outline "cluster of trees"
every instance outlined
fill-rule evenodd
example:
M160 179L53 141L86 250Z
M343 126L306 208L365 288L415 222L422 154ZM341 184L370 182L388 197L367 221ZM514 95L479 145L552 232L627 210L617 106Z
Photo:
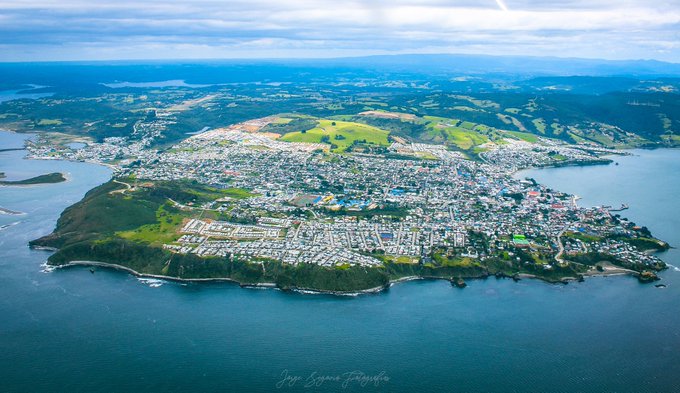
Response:
M397 119L391 119L363 116L355 116L351 120L369 125L388 131L393 135L406 138L417 141L423 141L422 136L427 133L425 124L409 121L404 121Z
M266 126L261 130L264 132L270 132L282 135L292 132L300 131L304 133L308 130L314 128L317 124L317 120L313 118L293 118L290 122L281 124L271 123Z
M658 271L665 269L667 267L663 262L651 265L647 265L640 262L635 263L633 262L629 262L619 259L612 255L594 252L587 253L570 256L569 259L576 262L591 266L601 262L608 262L614 265L639 272L651 269Z

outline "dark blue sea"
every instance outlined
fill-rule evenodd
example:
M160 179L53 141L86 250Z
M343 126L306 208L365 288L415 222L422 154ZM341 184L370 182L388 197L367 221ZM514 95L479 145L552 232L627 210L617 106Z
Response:
M680 392L680 273L672 268L661 274L664 290L626 276L590 278L582 283L556 285L530 280L488 279L468 282L468 288L458 290L445 281L416 281L395 285L384 293L348 298L240 288L230 284L181 284L162 282L144 282L121 272L80 268L42 272L48 252L29 250L27 242L51 231L62 209L79 200L90 189L110 178L108 168L84 163L24 160L22 151L0 152L0 170L13 179L57 171L68 173L69 182L48 185L0 188L0 206L26 214L0 216L0 241L0 392L168 391L173 392L331 391L440 392ZM634 156L614 158L620 165L544 169L521 173L557 189L580 195L582 205L631 205L623 214L677 247L680 243L680 151L676 150L634 151ZM0 148L21 146L22 137L0 132ZM669 263L680 267L680 252L672 250L661 257Z

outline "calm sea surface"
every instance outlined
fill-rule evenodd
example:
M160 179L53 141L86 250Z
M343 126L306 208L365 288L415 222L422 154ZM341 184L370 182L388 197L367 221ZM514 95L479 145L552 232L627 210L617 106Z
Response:
M24 89L22 90L0 90L0 102L22 99L35 99L52 96L55 93L30 93L30 89Z
M28 250L27 241L51 232L61 211L111 176L108 168L82 163L24 160L22 151L0 152L0 170L15 179L56 171L68 173L69 182L48 185L0 188L0 206L26 214L0 216L0 225L14 224L0 230L0 392L95 391L289 391L594 392L671 392L680 390L680 272L671 269L661 274L667 289L641 284L631 277L593 278L567 285L552 285L537 281L486 280L472 281L462 291L443 281L419 281L395 285L386 293L349 298L284 293L274 290L243 289L231 284L192 285L145 283L124 273L80 268L44 273L41 266L50 253ZM676 150L635 151L636 156L616 158L619 165L549 169L521 173L555 188L578 194L583 205L628 203L631 208L624 214L675 246L680 245L680 151ZM20 146L22 137L0 132L0 149ZM680 254L674 249L662 256L669 263L680 266ZM361 374L374 378L364 385L350 377ZM315 381L321 387L305 387Z

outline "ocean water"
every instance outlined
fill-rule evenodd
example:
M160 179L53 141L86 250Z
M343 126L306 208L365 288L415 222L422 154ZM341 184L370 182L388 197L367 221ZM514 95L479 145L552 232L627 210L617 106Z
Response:
M198 84L189 84L182 80L166 80L168 81L144 82L127 82L103 83L103 85L112 88L138 88L155 87L159 88L172 87L192 87L197 88L206 87L212 85Z
M416 281L395 285L384 293L349 298L241 288L231 284L179 284L153 280L140 280L120 272L79 268L44 273L41 266L50 253L28 249L27 242L51 231L60 212L110 176L109 169L91 164L22 160L23 151L0 152L0 170L11 176L60 171L69 173L68 182L39 186L0 189L0 206L27 213L19 216L0 215L0 225L16 223L0 231L0 392L170 391L175 392L327 391L554 392L671 392L680 390L680 273L671 269L661 274L667 289L640 284L632 277L589 278L584 282L558 286L528 279L518 283L496 278L469 282L467 289L454 288L446 281ZM628 215L674 245L680 245L678 201L671 196L680 194L680 150L639 151L637 156L619 158L620 166L546 169L529 173L547 184L582 196L581 204L630 204ZM680 256L673 249L662 257L680 267ZM0 132L0 147L11 137ZM357 381L357 374L370 379Z

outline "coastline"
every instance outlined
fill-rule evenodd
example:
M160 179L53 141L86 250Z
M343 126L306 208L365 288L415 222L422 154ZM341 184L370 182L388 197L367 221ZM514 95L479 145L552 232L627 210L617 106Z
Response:
M529 170L538 169L560 168L567 167L582 167L604 165L602 166L610 165L616 161L605 157L616 156L627 156L634 155L627 150L633 150L636 148L631 148L629 149L624 149L619 153L615 153L604 155L599 158L591 160L575 160L542 165L536 165L516 168L509 175L513 177L520 172Z
M41 157L31 157L25 156L24 159L34 160L47 161L62 161L80 163L84 163L98 165L106 167L112 170L112 175L120 170L120 168L113 164L106 163L92 160L63 160L59 158Z
M312 288L296 287L280 287L274 282L252 283L246 283L227 277L193 278L182 278L157 274L141 273L125 266L118 264L94 261L77 260L61 265L48 265L52 268L64 268L74 266L104 267L126 272L136 277L165 280L171 282L193 282L197 283L204 282L233 282L244 288L272 288L306 294L328 294L340 296L354 296L362 294L383 292L393 285L398 283L416 280L446 280L454 284L456 279L470 280L474 279L487 278L494 274L486 274L468 277L464 276L455 277L435 276L408 276L389 280L387 284L362 290L344 291L321 290ZM546 278L532 274L519 273L512 276L502 275L495 275L496 278L511 278L517 281L526 278L531 278L554 284L565 284L571 281L582 281L584 277L623 275L640 276L638 272L621 268L612 268L601 271L589 270L574 277L564 277L557 279ZM542 169L554 167L603 165L610 165L615 161L608 159L599 159L601 160L572 161L561 164L542 166L533 166L516 169L510 176L514 176L521 171L532 169ZM82 162L105 166L114 172L110 175L115 179L115 172L119 169L116 165L86 160L63 160L74 162ZM49 160L63 161L61 159L44 157L24 157L24 159ZM36 246L33 248L51 251L57 251L57 249L46 247ZM618 155L633 155L625 150ZM28 187L42 184L32 184L30 185L17 185L21 187ZM67 181L72 179L63 174ZM12 131L6 131L12 133L17 133Z
M33 157L29 156L30 150L26 146L26 141L30 140L32 137L40 134L40 132L21 132L0 128L0 132L4 132L10 134L26 136L26 137L23 141L24 147L8 148L0 150L0 152L11 151L26 151L26 154L21 158L29 160L51 161L80 162L91 164L100 165L108 168L112 170L112 174L118 172L120 168L113 164L106 163L90 160L65 160L60 158L42 157ZM65 176L67 174L61 173Z
M5 208L0 206L0 214L5 215L22 215L26 214L26 213Z
M178 283L214 283L227 282L237 284L242 288L269 288L297 292L307 294L328 294L342 296L355 296L361 294L378 293L388 288L392 282L386 285L357 291L335 291L314 289L297 287L285 288L281 288L275 283L270 282L256 283L242 283L234 279L226 277L202 278L182 278L170 276L145 273L141 273L122 265L95 261L72 261L62 265L45 265L51 270L61 269L73 267L101 267L125 272L135 277L142 278L158 279Z
M563 163L556 163L529 167L523 168L518 169L516 172L523 170L532 169L544 169L551 168L572 167L591 166L602 165L611 165L614 161L610 159L597 159L599 160L577 161L567 161ZM619 155L628 155L632 153L623 153Z
M64 183L68 182L72 180L69 174L62 172L58 172L61 176L62 180L56 181L49 181L33 183L20 183L23 181L30 180L36 177L43 176L45 175L39 175L32 178L15 181L0 181L0 187L16 187L25 188L38 186L42 186L54 184ZM25 157L22 159L26 159Z
M137 278L156 279L176 283L230 283L237 284L242 288L265 289L274 289L302 294L319 295L348 296L352 297L369 294L376 294L384 292L394 285L417 280L445 280L454 285L456 281L450 277L424 276L407 276L390 280L386 285L354 291L337 291L298 287L281 288L274 282L252 283L243 283L231 278L225 277L203 278L182 278L170 276L145 273L141 273L125 266L117 264L94 261L79 260L60 265L51 265L45 264L45 271L50 271L75 267L98 267L125 272ZM555 281L546 280L532 274L520 273L515 276L491 275L468 277L459 277L455 279L472 280L486 279L491 277L500 278L510 278L517 282L523 279L535 279L548 284L561 284L565 285L573 281L583 281L577 277L566 277L561 280ZM582 277L603 277L625 275L636 277L640 274L635 271L613 266L606 266L604 271L590 271L582 274Z

